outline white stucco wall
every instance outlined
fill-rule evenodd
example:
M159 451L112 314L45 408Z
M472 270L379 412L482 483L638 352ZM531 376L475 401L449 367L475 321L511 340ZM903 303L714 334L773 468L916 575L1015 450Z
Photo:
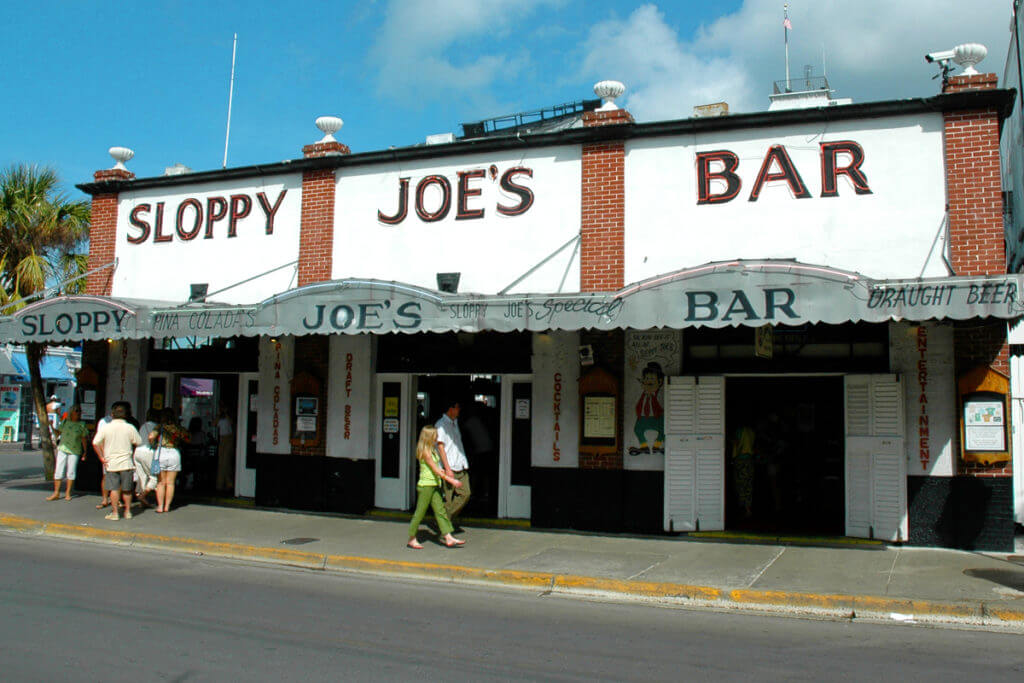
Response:
M581 150L577 145L556 147L405 162L343 169L337 176L333 262L333 279L368 278L399 281L436 289L438 272L461 272L459 292L496 293L515 281L580 232ZM579 260L570 245L511 291L557 292L579 290ZM416 187L425 176L443 175L452 187L450 211L443 219L429 223L418 217L415 206ZM502 176L516 166L531 169L534 175L516 174L514 183L530 188L534 197L531 207L520 215L510 216L497 212L497 205L517 206L521 199L500 189ZM483 170L486 176L469 181L468 187L481 193L467 199L466 208L485 211L482 218L457 220L459 173ZM400 178L409 178L409 203L406 217L400 223L390 224L378 220L378 211L389 217L398 214ZM423 207L430 213L441 207L441 192L434 183L424 190Z
M941 276L948 274L940 256L945 244L935 238L941 236L945 209L945 185L941 114L828 122L713 132L698 135L630 140L626 144L625 181L625 283L709 262L735 259L792 258L800 261L857 271L874 278ZM698 205L696 154L727 149L740 158L736 172L743 184L733 200L722 203ZM857 195L846 176L837 176L837 197L821 197L822 181L820 142L854 141L864 150L862 169L872 193ZM783 145L811 196L795 199L785 181L766 182L756 202L748 199L768 150L775 145ZM712 192L722 192L725 184L713 185ZM840 157L838 166L845 166L846 158Z
M177 301L187 301L192 283L207 283L211 293L298 259L301 203L301 174L258 179L230 180L213 183L167 187L124 192L119 197L116 243L117 266L112 285L112 296ZM234 304L257 302L295 286L295 267L283 269L213 296L209 300ZM198 233L193 239L183 239L176 229L179 206L191 199L196 200L203 211ZM250 203L248 216L236 219L236 236L228 237L232 196L247 196ZM212 237L207 238L207 219L212 198L222 198L227 204L227 216L212 223ZM182 211L182 229L187 236L195 229L196 210L190 206ZM273 213L273 233L267 234L267 213L258 197L261 192ZM146 229L132 223L133 211L137 222L145 222L150 228L147 238L139 243ZM170 241L156 242L158 228L161 236L170 236ZM158 221L158 206L163 203L162 221ZM239 213L244 209L243 199L237 201Z

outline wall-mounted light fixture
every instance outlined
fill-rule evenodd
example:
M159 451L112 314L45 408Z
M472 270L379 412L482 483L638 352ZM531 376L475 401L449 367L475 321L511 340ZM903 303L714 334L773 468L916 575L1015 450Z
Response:
M208 283L194 283L190 285L190 293L189 302L205 302L206 297L208 290Z
M436 274L438 290L442 292L451 293L456 293L458 288L461 273L457 272L451 272L447 273L438 273Z

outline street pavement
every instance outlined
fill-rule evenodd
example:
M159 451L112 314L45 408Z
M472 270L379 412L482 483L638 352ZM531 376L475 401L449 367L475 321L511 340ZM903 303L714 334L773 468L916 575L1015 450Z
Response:
M53 486L42 479L39 451L22 451L20 444L0 446L0 532L275 563L326 571L351 572L520 589L609 600L639 601L680 607L1007 630L1024 633L1024 550L1020 541L1014 553L982 553L834 539L834 543L674 536L645 537L538 530L463 522L465 546L451 550L434 541L435 536L424 524L419 536L425 547L418 551L405 548L408 517L380 515L358 517L275 510L185 499L168 514L156 514L152 509L137 511L133 519L109 522L95 505L100 499L95 493L78 494L71 500L44 501Z

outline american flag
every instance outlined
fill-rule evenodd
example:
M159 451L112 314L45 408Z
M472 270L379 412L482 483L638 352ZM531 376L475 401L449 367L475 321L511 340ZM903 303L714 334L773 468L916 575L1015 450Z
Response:
M792 26L790 21L787 16L787 18L785 18L783 24L785 29L792 30Z

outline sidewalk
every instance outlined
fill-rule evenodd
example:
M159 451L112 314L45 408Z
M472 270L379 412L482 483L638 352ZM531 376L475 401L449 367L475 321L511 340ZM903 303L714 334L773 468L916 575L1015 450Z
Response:
M422 552L405 549L407 520L383 517L354 518L185 502L167 515L142 510L131 520L108 522L94 506L100 499L96 494L79 495L72 500L44 501L51 488L40 476L38 452L17 453L0 448L0 532L27 534L276 563L328 571L359 572L450 582L519 588L543 592L729 610L983 627L1024 632L1024 555L986 554L940 549L906 548L876 544L830 547L704 539L635 537L465 526L465 547L451 550L432 541L434 536L421 526Z

